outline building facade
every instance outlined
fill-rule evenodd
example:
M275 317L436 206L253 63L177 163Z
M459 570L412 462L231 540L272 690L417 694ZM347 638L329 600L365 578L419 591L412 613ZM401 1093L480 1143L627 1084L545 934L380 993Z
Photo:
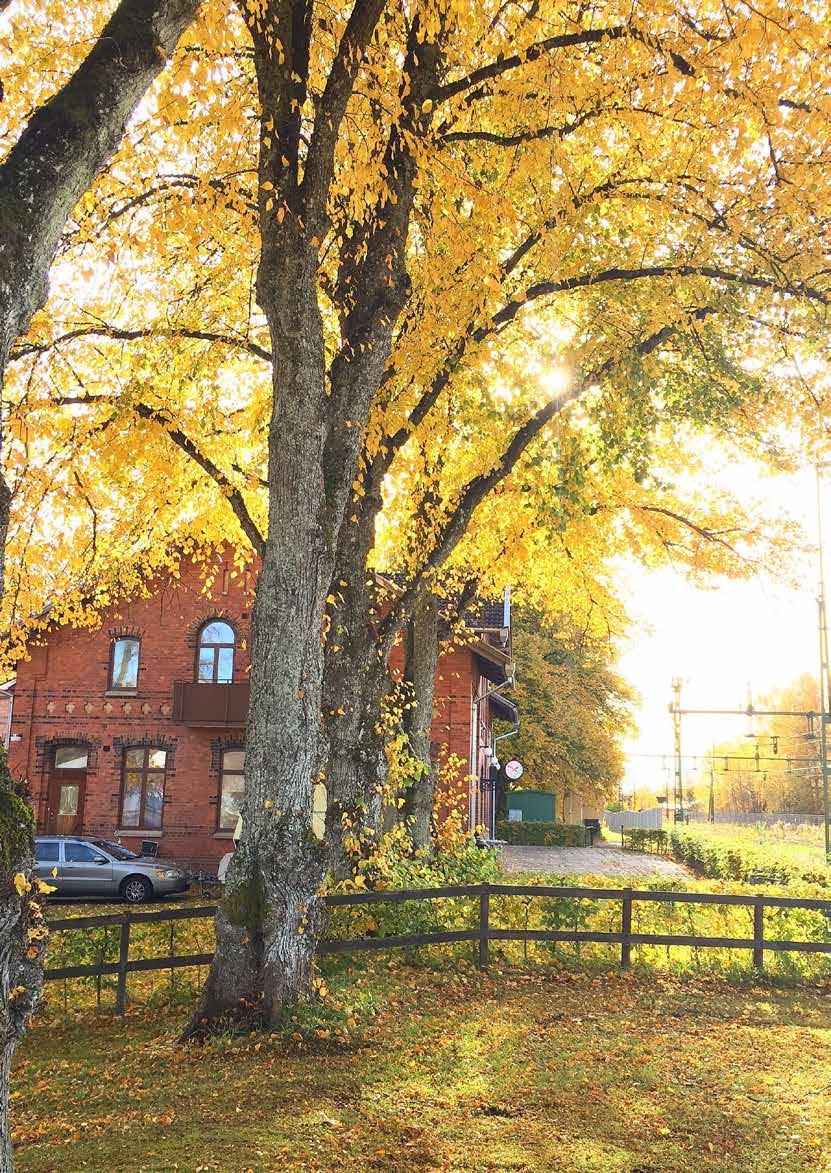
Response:
M155 585L150 595L111 605L96 630L54 626L29 647L16 672L8 758L13 774L28 779L40 833L117 837L127 845L153 840L161 854L210 873L229 846L243 794L244 743L249 691L248 676L254 576L236 573L230 561L218 567L207 594L199 568L186 563L177 577ZM509 626L472 631L472 642L448 651L440 658L432 733L436 759L442 763L452 754L463 766L436 796L437 819L458 810L470 827L490 822L490 794L479 782L488 775L495 681L505 681L509 657Z

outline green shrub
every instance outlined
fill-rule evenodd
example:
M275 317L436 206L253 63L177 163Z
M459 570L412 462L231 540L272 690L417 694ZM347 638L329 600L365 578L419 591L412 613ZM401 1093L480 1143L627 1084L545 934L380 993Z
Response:
M512 822L500 820L496 822L496 838L512 845L556 846L579 847L589 846L590 840L589 833L584 826L545 821L532 821Z
M490 896L490 922L493 927L531 930L538 929L619 933L622 919L620 897L533 896ZM632 924L633 933L753 939L753 907L745 906L638 900L633 903ZM684 973L716 974L742 980L753 974L752 950L699 946L641 944L632 946L632 964L637 968ZM526 966L552 958L561 963L582 967L617 968L620 957L620 945L596 942L491 942L492 962ZM766 940L829 941L831 929L822 911L786 907L765 909L764 925ZM828 954L767 950L764 956L765 973L773 980L827 980L831 974L831 958ZM743 895L754 894L756 886L732 881L699 881L661 876L636 882L638 890L668 892L704 892ZM524 875L521 882L562 887L620 888L620 879L609 877L560 877ZM800 883L796 888L777 885L770 890L771 895L823 897L828 890Z
M828 876L816 871L806 871L795 865L784 861L769 849L761 850L745 847L726 847L709 843L694 834L682 831L672 831L669 837L669 850L674 857L707 878L736 880L751 883L766 883L788 885L799 881L828 886Z
M829 886L829 874L815 869L804 869L778 857L772 848L759 849L743 846L727 846L713 843L688 831L680 830L662 831L634 828L623 831L623 845L626 850L647 851L669 854L705 878L786 885L801 882L825 887Z
M479 902L470 896L398 903L334 907L331 911L326 935L335 938L404 935L471 928L478 924ZM383 880L376 880L371 886L376 889L424 889L474 885L500 880L495 850L477 847L471 839L455 840L448 849L430 854L394 857ZM356 890L348 881L334 890Z
M665 855L669 848L669 837L667 832L663 830L632 828L622 831L622 845L625 850L645 851Z

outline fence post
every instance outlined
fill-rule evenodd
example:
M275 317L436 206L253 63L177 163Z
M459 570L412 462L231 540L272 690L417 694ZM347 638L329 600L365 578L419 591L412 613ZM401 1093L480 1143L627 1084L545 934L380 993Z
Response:
M753 953L753 966L758 971L762 971L764 964L764 897L756 895L754 906L754 915L753 936L754 940Z
M488 882L483 882L480 889L479 908L479 938L478 965L481 970L487 970L489 963L489 940L488 936L489 926L489 886Z
M122 922L120 930L116 1001L116 1014L121 1015L125 1014L126 1004L127 967L129 956L130 932L131 925L130 914L126 913Z
M622 916L621 931L623 938L621 945L621 955L620 966L622 970L629 970L631 963L631 943L630 939L632 924L632 890L628 888L624 890L622 902Z

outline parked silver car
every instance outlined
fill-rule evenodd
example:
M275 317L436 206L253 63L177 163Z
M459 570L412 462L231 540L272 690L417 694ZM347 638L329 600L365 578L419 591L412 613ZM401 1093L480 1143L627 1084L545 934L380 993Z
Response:
M56 895L79 897L121 897L131 903L142 903L153 898L186 891L191 883L185 870L175 863L147 856L141 856L117 843L108 840L63 836L43 836L35 839L37 875L56 888Z

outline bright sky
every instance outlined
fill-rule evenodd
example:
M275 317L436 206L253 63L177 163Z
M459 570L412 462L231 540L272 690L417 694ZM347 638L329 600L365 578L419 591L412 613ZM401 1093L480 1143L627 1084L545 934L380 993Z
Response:
M696 588L673 568L649 569L633 564L622 569L621 578L630 613L638 624L619 661L619 670L642 695L637 717L639 732L625 747L630 754L624 791L642 785L662 790L671 785L672 725L668 710L673 676L683 679L682 705L693 708L734 708L747 706L749 684L755 697L787 683L807 671L818 673L817 605L817 565L812 558L799 572L800 589L792 589L761 575L745 583L719 579L711 589ZM801 523L812 542L816 532L816 494L813 468L789 476L765 477L749 466L729 471L731 488L746 487L757 498L769 503L771 517L785 511ZM683 726L683 752L706 753L713 742L742 735L747 729L747 718L687 717ZM826 544L831 543L831 483L822 493ZM666 760L641 755L666 754Z

